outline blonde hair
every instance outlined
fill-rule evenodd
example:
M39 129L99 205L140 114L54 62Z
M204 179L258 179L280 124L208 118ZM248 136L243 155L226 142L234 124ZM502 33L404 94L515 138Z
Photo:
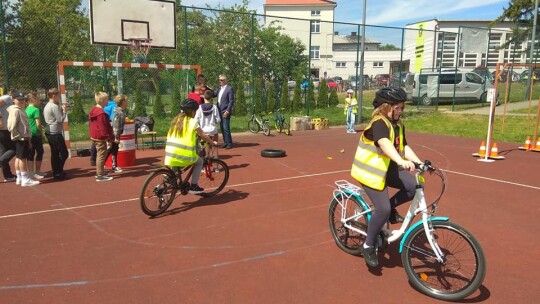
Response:
M109 96L107 93L103 92L96 92L95 95L95 99L96 103L98 103L103 100L108 100Z
M123 94L118 94L114 99L117 104L118 107L120 107L124 105L127 101L127 96Z
M168 133L168 137L172 135L174 133L182 133L183 131L184 122L186 119L186 122L192 117L183 112L180 112L171 122L171 124Z

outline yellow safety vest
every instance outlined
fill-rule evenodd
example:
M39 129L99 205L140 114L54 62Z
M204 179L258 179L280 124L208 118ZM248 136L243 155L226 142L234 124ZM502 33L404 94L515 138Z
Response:
M196 119L189 117L184 117L182 132L180 132L174 125L169 131L167 137L167 141L165 149L165 166L184 167L193 164L198 160L198 156L196 146L196 130L198 123Z
M348 103L347 101L347 97L345 100L344 113L346 116L348 108L350 105L352 108L352 112L353 114L357 114L358 105L357 100L356 98L352 97L351 97ZM355 103L354 105L352 104Z
M377 115L372 120L362 134L356 152L351 171L351 176L364 185L377 190L381 190L384 189L386 182L386 175L390 162L390 158L384 153L380 147L375 146L374 141L367 138L365 136L366 131L370 129L375 121L379 120L383 120L388 127L390 133L389 140L394 144L395 139L394 128L388 119L381 115ZM400 124L400 129L399 133L400 139L399 147L398 151L401 156L404 156L403 137L403 125Z

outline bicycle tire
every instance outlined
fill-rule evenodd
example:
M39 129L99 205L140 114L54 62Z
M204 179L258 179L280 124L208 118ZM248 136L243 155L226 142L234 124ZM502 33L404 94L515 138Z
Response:
M147 215L154 217L159 215L166 211L173 202L177 192L176 177L174 173L169 169L162 168L150 174L144 182L140 195L140 202L142 211Z
M290 128L289 124L285 121L283 121L282 124L282 129L284 133L288 136L292 135L291 134Z
M225 187L228 181L229 177L229 168L225 162L219 159L212 159L210 158L205 161L198 184L204 189L204 192L199 194L200 196L207 197L215 196L217 194Z
M262 129L263 133L265 136L269 136L270 134L270 130L269 123L268 121L264 121L262 125Z
M250 119L252 120L248 121L248 129L249 129L251 133L258 133L260 129L259 123L254 120L254 119Z
M483 282L486 270L486 260L482 249L476 238L462 226L448 221L432 221L434 236L446 259L444 264L438 263L427 240L423 225L418 226L412 231L405 242L402 254L402 261L404 269L412 285L421 292L434 298L449 301L454 301L463 299L475 292Z
M274 124L274 126L277 132L280 133L282 132L281 127L281 125L278 121L277 119Z
M349 254L357 256L361 256L361 247L364 243L367 235L367 226L368 220L366 214L361 215L353 220L355 221L350 224L364 231L366 235L357 232L346 228L341 221L342 215L342 205L346 202L345 218L350 218L354 216L357 211L361 212L365 210L362 205L354 195L345 202L341 200L342 197L335 196L332 200L329 206L329 225L332 236L339 248Z

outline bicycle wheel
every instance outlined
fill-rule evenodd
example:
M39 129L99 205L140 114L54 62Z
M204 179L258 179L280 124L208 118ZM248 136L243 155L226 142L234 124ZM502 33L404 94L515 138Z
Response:
M274 124L275 128L278 133L281 133L282 132L281 125L278 121L277 119Z
M264 121L262 125L262 129L263 133L265 136L269 136L270 134L270 130L269 123L268 121Z
M170 206L174 199L177 191L176 181L176 177L173 172L168 169L159 169L149 175L145 182L144 182L140 196L140 202L142 210L144 213L150 216L156 216L162 214Z
M199 194L200 196L207 197L213 196L217 194L224 188L228 181L229 175L229 169L226 163L219 159L207 159L204 164L198 184L204 189L204 192Z
M290 128L289 124L285 121L283 121L282 124L282 129L285 134L289 136L291 135Z
M363 231L367 234L367 220L366 215L359 215L364 209L356 197L353 196L346 201L339 197L334 197L329 206L329 220L330 230L335 241L338 247L344 251L352 255L361 256L361 251L360 249L366 238L366 234L361 234L345 227L341 220L343 218L349 219L348 223L353 226ZM343 214L342 204L346 204L345 214Z
M248 120L248 129L253 133L258 133L260 129L258 122L253 119L252 118L249 122Z
M405 242L402 257L403 266L413 286L426 295L439 299L450 301L460 300L468 296L478 289L483 281L486 270L486 263L483 251L479 243L473 235L460 225L448 221L444 222L432 222L435 240L445 256L445 263L439 263L428 242L427 237L422 225L415 228Z

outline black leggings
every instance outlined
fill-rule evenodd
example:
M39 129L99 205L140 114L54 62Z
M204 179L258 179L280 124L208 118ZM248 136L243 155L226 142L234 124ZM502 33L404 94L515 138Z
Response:
M369 187L362 185L364 189L374 206L374 210L368 226L367 237L365 242L367 246L374 246L376 238L384 226L390 215L391 209L404 203L411 200L414 197L416 189L416 183L414 175L407 171L397 169L397 165L392 162L389 167L387 174L385 188L379 191ZM399 189L399 191L389 199L388 191L388 187Z
M29 161L42 161L44 153L43 143L42 138L41 136L32 136L31 141L32 145L29 151L28 158Z

